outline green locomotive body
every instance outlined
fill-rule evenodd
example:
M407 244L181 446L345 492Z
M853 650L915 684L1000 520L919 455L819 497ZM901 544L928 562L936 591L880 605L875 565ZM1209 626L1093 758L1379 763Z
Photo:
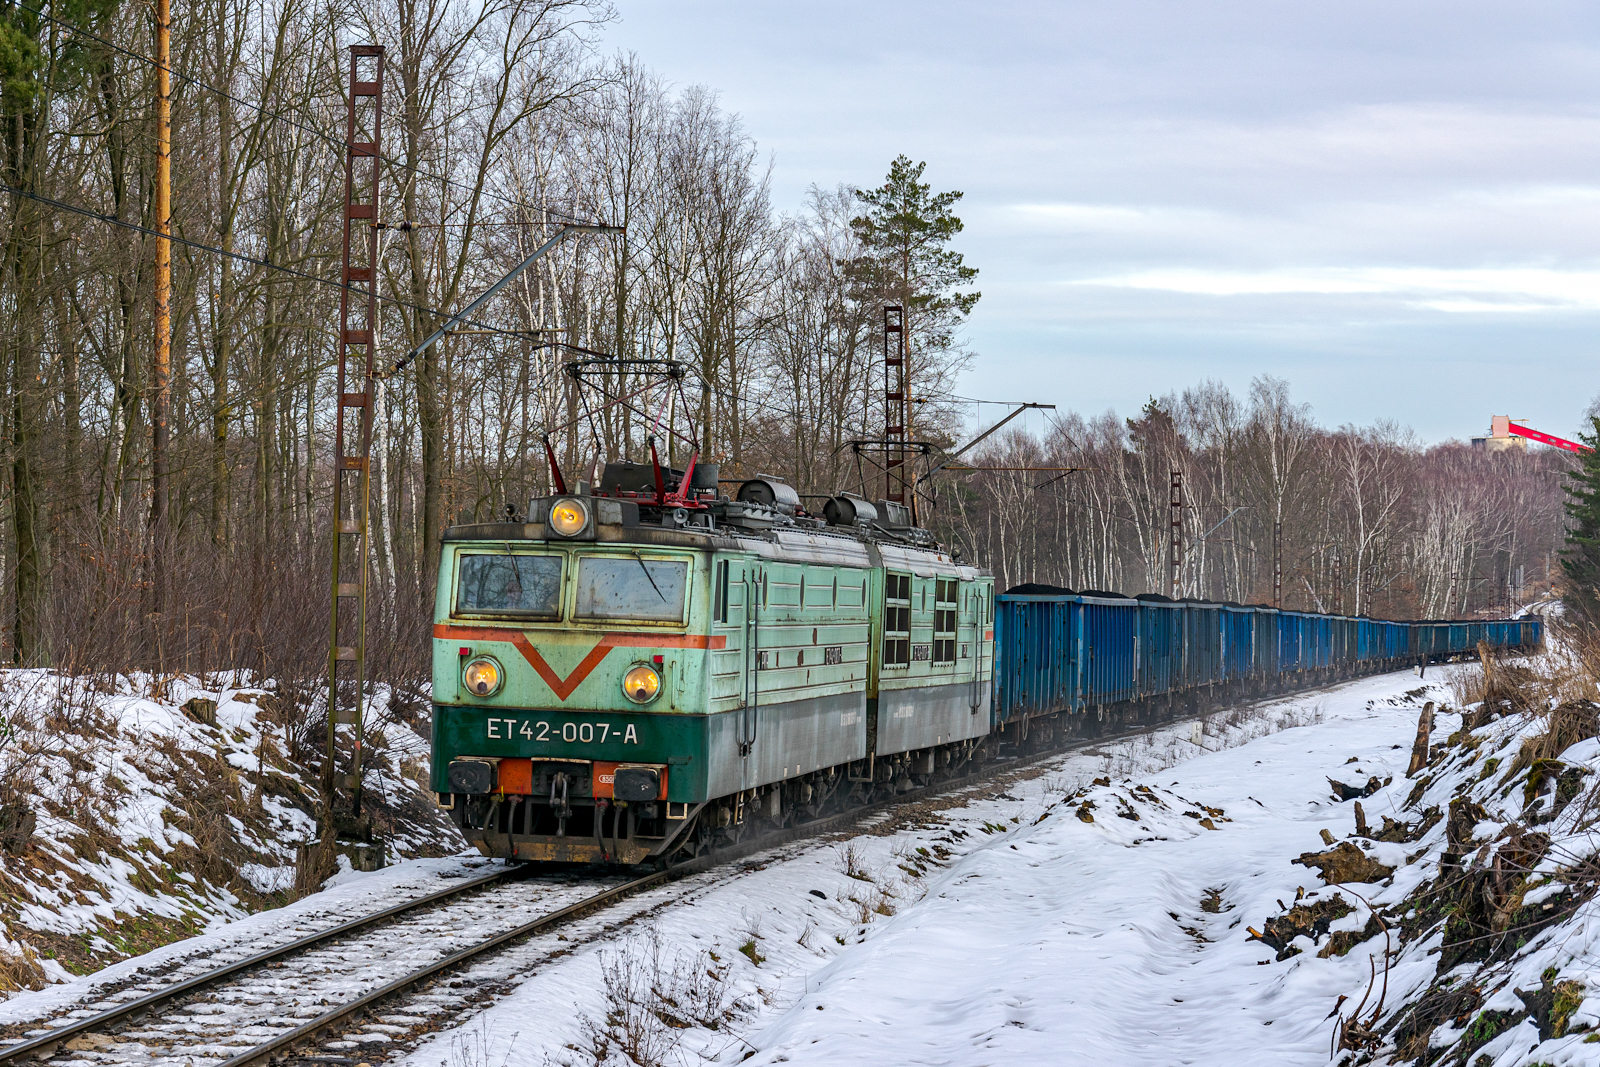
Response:
M877 509L852 497L835 525L801 516L768 491L749 503L720 501L695 513L639 507L627 494L561 496L534 501L528 522L457 526L444 536L434 627L433 787L464 833L486 855L534 861L642 861L695 853L756 828L814 816L830 803L909 788L971 752L990 731L993 583L988 574L962 564L918 532L861 520Z

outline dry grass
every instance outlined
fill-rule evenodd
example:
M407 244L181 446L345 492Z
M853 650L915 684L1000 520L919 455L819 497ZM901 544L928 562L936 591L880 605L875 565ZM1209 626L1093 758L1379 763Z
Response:
M1482 702L1485 696L1483 673L1481 667L1476 664L1456 664L1444 668L1443 673L1445 681L1452 694L1454 705L1460 709Z
M1043 793L1047 799L1058 800L1075 795L1083 788L1084 782L1081 776L1070 776L1064 773L1057 773L1045 778L1041 784Z
M1566 625L1551 619L1548 651L1544 657L1553 684L1560 688L1560 696L1562 700L1593 699L1600 697L1600 632Z
M851 840L845 843L836 850L840 868L845 875L856 880L868 882L874 881L872 874L865 868L862 855L855 841Z
M606 1016L600 1020L585 1015L580 1021L590 1045L587 1051L597 1066L613 1062L617 1053L638 1067L663 1067L680 1059L678 1052L686 1031L696 1028L720 1030L732 1017L726 967L718 971L709 952L690 957L679 953L668 955L658 935L652 932L625 942L619 950L600 952L602 981L606 1000Z
M1508 656L1481 643L1477 651L1478 661L1448 666L1442 671L1458 708L1483 704L1498 712L1529 711L1600 698L1600 635L1552 621L1546 653L1532 657Z
M507 1067L516 1048L518 1033L513 1033L508 1044L508 1051L497 1060L492 1058L491 1051L494 1044L493 1027L485 1016L480 1018L478 1025L458 1032L452 1037L449 1067Z
M22 990L42 988L47 982L47 976L31 949L26 944L17 943L16 950L0 949L0 995Z

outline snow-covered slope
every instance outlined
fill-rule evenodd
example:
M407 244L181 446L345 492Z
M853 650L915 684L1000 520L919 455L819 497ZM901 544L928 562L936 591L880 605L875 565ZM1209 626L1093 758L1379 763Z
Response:
M365 1063L526 1065L653 1064L1191 1064L1222 1067L1418 1062L1494 1067L1600 1062L1600 1015L1586 995L1600 977L1593 896L1600 879L1590 827L1600 813L1600 720L1581 706L1559 716L1474 705L1436 715L1431 766L1411 780L1405 775L1423 702L1460 703L1475 667L1420 681L1409 672L1367 679L1208 720L1197 745L1189 723L1056 759L955 796L906 808L853 837L788 846L588 917L461 974L462 1013L420 1044L383 1055L381 1033L361 1038ZM318 901L460 875L416 860L237 925L265 938ZM64 1003L74 987L61 987L5 1005L17 1020ZM232 936L224 929L164 950L155 963ZM1340 800L1330 779L1365 795Z
M273 686L252 687L242 678L63 677L47 671L0 670L0 993L81 974L287 901L295 880L297 848L314 835L315 777L291 757L290 734L303 719ZM463 844L425 794L427 745L393 715L388 697L375 712L385 723L381 758L366 777L368 794L392 855L402 857L456 852Z

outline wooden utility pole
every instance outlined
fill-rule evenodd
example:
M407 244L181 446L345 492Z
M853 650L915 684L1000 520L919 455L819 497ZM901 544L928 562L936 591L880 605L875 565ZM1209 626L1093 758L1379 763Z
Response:
M170 0L156 0L157 163L155 189L155 222L157 233L155 255L155 295L151 414L152 436L152 496L150 513L153 611L158 618L164 610L166 589L165 524L169 485L169 447L171 387L171 145Z

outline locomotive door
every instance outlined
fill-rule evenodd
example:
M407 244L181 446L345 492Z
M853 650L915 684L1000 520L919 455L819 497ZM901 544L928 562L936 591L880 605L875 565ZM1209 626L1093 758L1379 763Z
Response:
M761 658L767 654L760 650L759 615L764 578L754 566L747 569L743 592L745 605L743 643L743 673L744 681L742 707L740 712L739 749L741 756L749 755L756 741L759 718L760 671L763 665Z
M970 714L977 715L982 705L982 667L984 643L983 638L986 615L986 597L981 585L974 588L975 621L972 663L972 674L969 704Z

